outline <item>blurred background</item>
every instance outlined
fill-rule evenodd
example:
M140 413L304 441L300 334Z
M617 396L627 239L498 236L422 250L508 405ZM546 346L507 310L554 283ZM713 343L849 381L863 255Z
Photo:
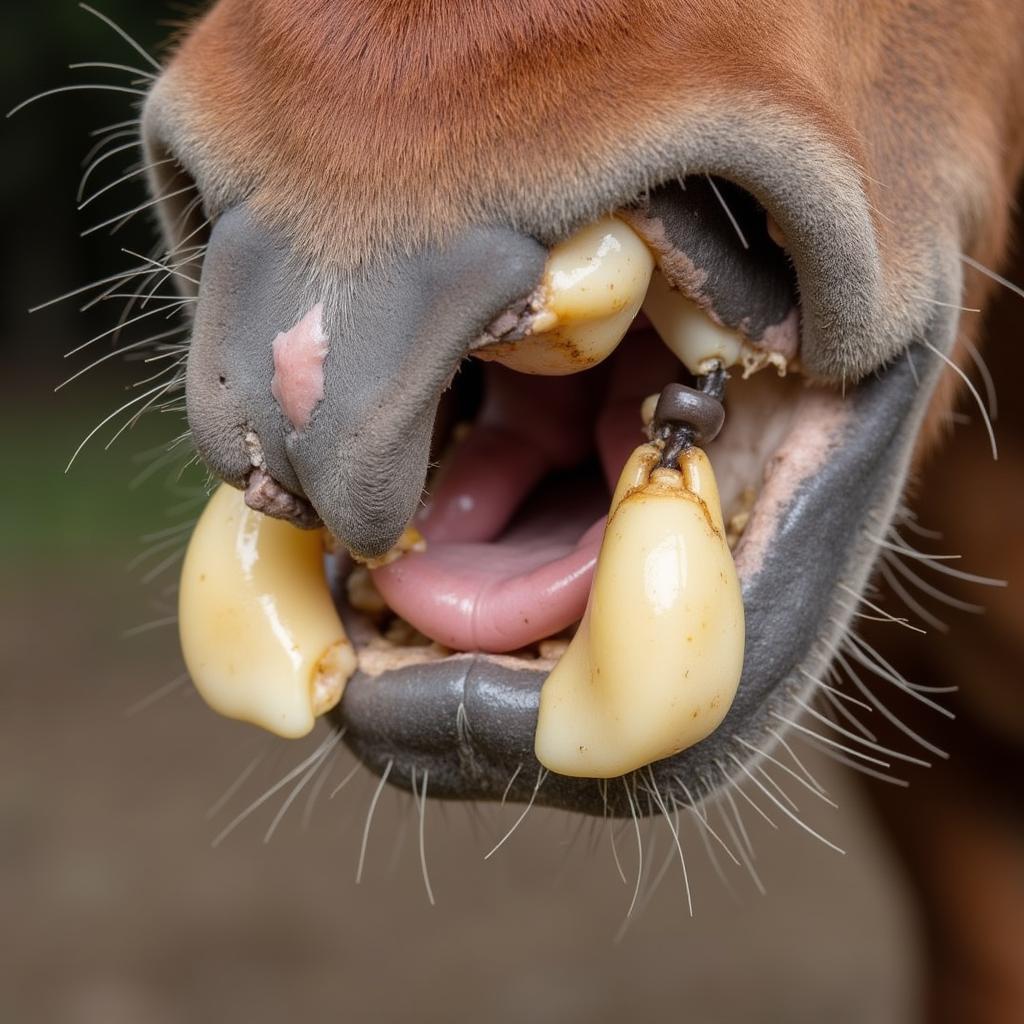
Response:
M534 811L491 860L482 857L519 817L520 809L428 805L422 831L412 800L389 790L381 798L369 835L362 884L354 878L375 780L340 753L314 779L298 774L214 845L236 818L312 753L323 737L293 746L208 714L182 677L172 622L175 561L202 477L171 462L152 471L153 461L182 429L180 411L150 415L116 435L138 404L105 423L65 473L71 455L98 422L142 392L133 384L162 368L111 357L55 393L61 381L114 350L109 336L66 360L63 355L116 324L119 306L107 301L81 313L75 298L28 316L27 308L131 265L154 241L145 212L116 232L79 233L145 201L136 177L75 211L80 175L99 156L82 198L128 173L138 160L129 135L115 135L97 150L97 130L135 117L137 96L88 89L40 99L5 122L0 188L4 206L0 402L6 494L0 506L2 688L0 694L0 904L4 909L0 1020L107 1023L223 1020L618 1021L670 1013L692 1022L893 1022L907 1019L918 968L905 891L853 784L828 763L814 765L842 810L802 808L847 853L841 857L792 827L773 831L748 811L753 870L724 865L727 885L717 878L697 830L683 833L695 913L690 919L682 877L663 822L644 824L645 865L638 910L622 930L637 868L633 825L607 830L565 815ZM41 90L86 83L132 86L136 73L67 65L95 61L147 66L110 28L69 0L10 0L0 8L0 67L6 109ZM103 10L155 55L187 10L156 1L98 0ZM426 900L424 862L437 905ZM159 311L148 322L171 327ZM627 882L616 868L613 837Z

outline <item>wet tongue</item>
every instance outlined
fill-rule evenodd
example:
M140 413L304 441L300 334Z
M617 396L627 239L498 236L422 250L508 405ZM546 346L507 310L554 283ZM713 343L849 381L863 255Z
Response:
M476 422L443 465L417 526L427 539L427 549L373 571L375 583L390 607L426 635L449 648L498 653L512 651L559 632L580 619L585 608L603 532L609 491L592 476L566 475L556 483L540 483L554 471L572 468L587 458L596 440L605 477L615 483L625 457L640 440L639 400L671 378L658 345L651 358L616 359L606 397L602 370L563 377L528 377L491 364L486 368L485 401Z

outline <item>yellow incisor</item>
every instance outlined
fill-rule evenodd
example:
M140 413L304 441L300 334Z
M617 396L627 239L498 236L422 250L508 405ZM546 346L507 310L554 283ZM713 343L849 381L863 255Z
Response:
M707 373L710 364L716 363L728 368L740 361L744 353L743 343L737 334L717 324L690 299L671 287L659 271L654 271L643 305L644 312L663 341L693 375Z
M610 216L589 225L551 249L535 304L537 308L528 336L518 340L497 342L473 351L480 358L497 361L516 371L534 374L561 375L575 373L601 362L617 347L643 303L655 262L645 244L625 223Z
M180 639L186 665L201 696L216 712L252 723L288 739L304 736L312 730L316 717L334 708L356 666L356 656L333 603L323 569L324 546L321 531L305 531L247 508L241 491L222 484L210 499L193 532L183 566L179 596Z
M710 734L721 722L734 699L742 669L744 645L744 614L738 578L727 543L714 474L704 452L694 447L680 455L679 470L657 467L661 452L650 444L636 448L623 470L614 495L585 615L569 647L543 684L535 745L537 757L544 766L563 775L592 778L616 777L687 748Z

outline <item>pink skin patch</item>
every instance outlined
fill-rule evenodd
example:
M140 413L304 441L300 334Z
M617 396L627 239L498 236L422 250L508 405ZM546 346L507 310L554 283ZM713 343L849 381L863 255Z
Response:
M283 413L298 432L305 429L316 406L324 397L324 383L323 364L328 351L328 338L323 329L323 303L317 303L289 330L278 334L273 342L273 356L275 371L271 384L271 391Z

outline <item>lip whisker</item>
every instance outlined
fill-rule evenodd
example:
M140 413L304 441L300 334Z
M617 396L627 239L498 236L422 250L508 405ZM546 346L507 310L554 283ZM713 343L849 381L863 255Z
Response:
M108 16L85 3L80 3L79 7L105 24L119 36L157 72L161 72L163 68L161 64L149 54L147 50L139 43L124 29Z
M370 831L378 801L385 786L389 775L394 764L394 760L390 759L387 763L380 777L372 795L368 808L363 830L359 856L355 878L356 885L361 883L363 870Z
M490 851L485 855L484 860L488 860L506 842L519 826L526 817L533 805L537 795L542 785L548 774L548 770L543 768L539 768L537 779L529 801L522 812L516 820L513 825Z
M763 896L767 891L754 865L754 852L745 828L742 817L730 791L732 787L728 781L721 791L727 803L735 821L735 827L723 810L720 811L724 827L730 839L737 849L741 860L751 878L756 889Z

